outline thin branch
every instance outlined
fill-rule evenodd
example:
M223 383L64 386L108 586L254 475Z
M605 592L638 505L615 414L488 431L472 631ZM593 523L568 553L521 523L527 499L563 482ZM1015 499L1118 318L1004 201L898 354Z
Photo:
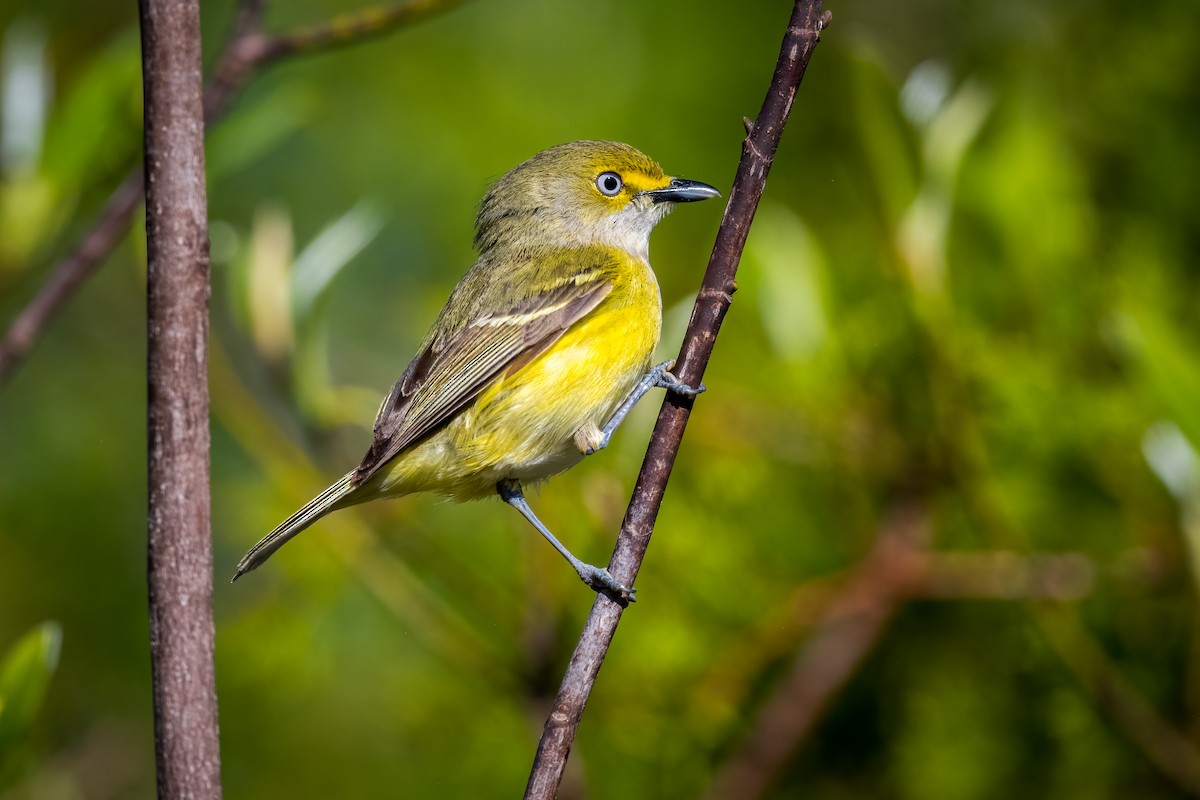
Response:
M802 745L830 704L881 638L920 578L930 539L928 512L916 502L897 507L885 521L870 552L864 557L853 578L826 608L819 625L795 659L787 676L764 704L745 742L717 773L708 796L714 800L758 798L764 794L793 753Z
M219 59L204 93L205 124L211 126L224 116L233 98L248 81L267 66L290 57L309 55L375 38L460 5L466 0L415 0L388 7L376 7L341 15L325 23L278 35L266 35L260 30L264 0L244 0L235 19L232 38ZM16 317L0 342L0 385L7 381L49 324L87 278L95 272L122 239L144 195L141 167L134 170L110 197L95 223L71 254L58 264L30 303Z
M385 35L400 27L410 25L460 5L466 0L411 0L389 8L370 8L340 15L324 23L297 30L289 34L270 37L264 47L263 62L272 62L291 55L317 53Z
M1040 630L1050 648L1075 677L1087 698L1111 722L1114 729L1167 779L1188 796L1200 798L1200 748L1154 706L1136 686L1125 678L1120 669L1109 657L1104 648L1071 611L1028 602L1026 609L1032 621ZM977 523L991 541L1016 542L1029 540L1011 518L1009 510L976 479L961 482ZM1154 578L1153 559L1146 564L1144 554L1137 559L1149 573L1140 579ZM980 475L987 474L986 462L975 467Z
M233 30L230 40L236 40L261 29L263 17L265 13L266 0L242 0L235 14Z
M132 217L143 198L143 176L140 168L131 173L112 194L97 221L79 244L54 270L35 296L13 321L0 344L0 383L6 380L40 336L45 327L83 282L128 233Z
M1047 642L1073 674L1092 701L1163 776L1190 797L1200 797L1200 749L1158 712L1143 695L1130 684L1091 635L1080 625L1072 610L1031 607L1032 617L1043 633Z
M210 449L207 356L209 281L199 0L141 0L146 216L148 343L148 591L158 796L167 800L190 798L209 800L221 797L212 597L212 559L209 472Z
M937 600L1031 600L1064 602L1080 600L1094 589L1096 567L1092 560L1080 553L1022 555L1013 551L996 550L983 552L923 553L915 560L910 585L902 588L909 598Z
M742 155L726 209L676 365L678 378L690 385L699 385L736 285L734 279L744 244L791 106L809 60L830 15L821 11L821 0L796 0L771 84L760 113L743 145ZM598 594L542 733L524 797L551 800L557 791L584 707L623 612L623 606L606 596ZM670 393L661 409L608 570L620 581L631 586L643 560L693 401Z
M807 740L836 697L884 635L897 612L911 600L1018 600L1077 601L1093 589L1096 566L1086 557L1078 553L1021 555L1007 550L976 553L936 553L929 550L928 522L922 509L914 506L894 511L874 544L849 579L824 605L813 632L795 658L791 670L763 706L744 743L718 772L708 796L713 800L762 797L782 768ZM1161 749L1176 753L1178 746L1171 742ZM1168 741L1168 735L1156 732L1155 741Z
M258 24L261 18L261 8L256 15L253 8L261 5L262 0L246 0L235 26L235 35L219 60L205 96L206 117L210 124L224 114L229 101L251 76L277 62L291 57L314 55L383 36L401 28L462 5L466 0L413 0L388 7L372 7L339 15L322 23L297 29L287 33L273 35L262 32Z
M769 706L779 704L790 710L777 712L785 719L794 719L794 707L798 701L802 718L792 733L791 755L798 751L834 698L810 691L816 685L827 695L833 695L850 679L871 649L870 633L877 638L887 632L884 617L894 616L900 601L996 601L1041 600L1056 602L1077 602L1093 590L1097 567L1089 558L1079 553L1022 555L1012 551L938 553L922 548L899 548L882 534L865 557L850 570L816 578L796 587L785 601L763 614L753 630L721 650L697 685L700 693L717 686L731 705L748 702L754 684L768 665L797 650L797 640L806 648L819 645L838 655L837 659L809 657L807 664L821 665L819 677L786 677L781 684L796 684L775 694L762 707L759 717L765 720ZM745 771L756 773L762 760L756 739L772 745L772 737L754 733L749 728L741 748L729 755L714 782L710 797L744 797ZM866 617L850 623L843 610L857 608L873 609ZM902 519L893 514L891 525L895 528ZM841 638L829 636L838 627ZM835 662L840 672L829 670Z
M250 76L248 53L246 42L263 38L262 23L265 12L266 0L241 0L235 13L232 28L225 47L218 58L212 74L206 84L204 95L204 109L206 125L211 126L222 116L236 91Z

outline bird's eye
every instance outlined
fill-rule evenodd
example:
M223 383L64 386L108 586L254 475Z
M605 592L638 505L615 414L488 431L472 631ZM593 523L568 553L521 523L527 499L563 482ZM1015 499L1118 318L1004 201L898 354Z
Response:
M620 176L614 172L609 171L600 174L596 180L596 185L599 191L606 196L611 197L617 196L623 188L623 182Z

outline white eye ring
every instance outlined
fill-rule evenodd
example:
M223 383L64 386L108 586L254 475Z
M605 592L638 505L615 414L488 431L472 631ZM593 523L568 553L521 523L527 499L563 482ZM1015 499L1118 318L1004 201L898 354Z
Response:
M622 179L616 172L607 171L600 174L596 179L595 183L598 190L604 195L608 197L614 197L621 193L624 186Z

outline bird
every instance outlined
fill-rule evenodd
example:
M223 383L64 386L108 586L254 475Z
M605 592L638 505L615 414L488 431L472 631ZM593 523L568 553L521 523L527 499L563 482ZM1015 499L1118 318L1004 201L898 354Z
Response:
M693 397L705 388L685 386L671 372L672 362L651 364L661 331L661 294L649 260L649 233L677 205L721 196L708 184L667 175L654 160L626 143L586 140L562 144L539 152L498 179L483 196L475 223L476 261L457 284L410 363L383 400L373 425L373 440L361 462L256 543L239 562L233 580L258 567L289 540L332 511L371 500L431 492L458 502L496 495L519 512L567 560L587 586L626 602L637 599L634 590L614 578L607 569L582 562L538 519L525 498L525 489L565 470L604 447L637 401L654 387Z

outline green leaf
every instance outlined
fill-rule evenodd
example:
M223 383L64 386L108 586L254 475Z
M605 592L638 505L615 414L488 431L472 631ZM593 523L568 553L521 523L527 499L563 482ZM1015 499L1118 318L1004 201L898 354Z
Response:
M1120 342L1140 371L1152 395L1195 448L1200 448L1200 365L1195 358L1196 344L1185 332L1178 330L1165 318L1155 313L1148 307L1133 307L1116 317L1116 328Z
M7 651L0 665L0 766L22 740L37 714L49 683L59 661L62 632L58 622L47 621L29 632Z
M360 201L321 231L315 239L296 257L292 271L292 295L294 312L298 322L307 319L317 301L341 271L383 230L384 214L370 198Z
M315 101L310 91L303 88L290 87L274 91L254 104L243 105L209 133L206 149L207 173L211 184L231 176L241 173L281 147L282 143L305 128L316 114Z
M822 280L827 265L820 245L797 215L779 205L764 203L756 215L755 225L748 241L744 258L748 286L757 300L765 333L775 352L792 361L800 361L818 351L827 339L828 325Z

